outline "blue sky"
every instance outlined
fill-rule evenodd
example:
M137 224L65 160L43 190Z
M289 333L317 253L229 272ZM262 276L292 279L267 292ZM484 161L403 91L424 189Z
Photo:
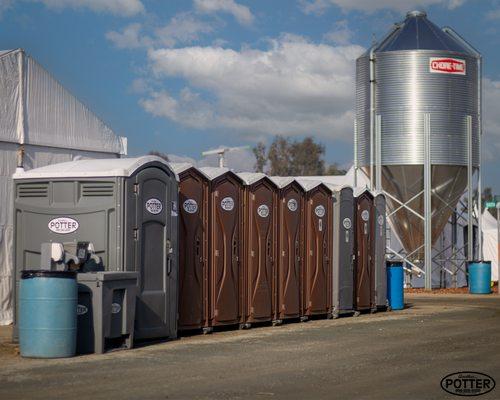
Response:
M493 186L500 193L498 154L500 150L500 0L211 0L0 0L0 49L22 47L50 71L58 80L83 101L118 133L129 138L129 153L135 155L155 150L199 160L201 151L221 145L231 146L252 145L259 140L270 141L275 134L297 137L312 135L326 146L326 161L348 166L352 161L352 136L354 96L354 59L377 37L383 35L393 23L402 20L406 11L423 6L432 21L441 26L450 25L481 51L485 59L484 158L483 174L487 185ZM247 152L236 152L229 161L243 168L251 168L253 160Z

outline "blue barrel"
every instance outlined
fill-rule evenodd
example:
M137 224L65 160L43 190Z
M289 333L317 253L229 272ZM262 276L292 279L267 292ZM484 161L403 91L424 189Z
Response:
M472 294L490 294L491 290L491 261L474 261L468 263L469 285L469 292Z
M404 273L403 264L400 262L391 262L393 261L387 263L387 294L389 305L392 310L400 310L404 308Z
M74 356L76 351L77 313L76 313L78 293L76 278L76 273L71 271L48 271L38 270L36 271L23 271L21 276L19 294L19 339L21 356L37 358L57 358Z

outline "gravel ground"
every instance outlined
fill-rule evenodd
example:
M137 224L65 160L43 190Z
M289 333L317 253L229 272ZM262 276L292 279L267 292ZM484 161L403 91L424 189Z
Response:
M289 399L447 399L459 398L443 392L439 383L445 375L463 370L482 372L492 376L500 385L500 296L408 294L406 310L328 320L318 320L272 327L253 328L247 331L227 331L205 336L190 336L176 341L156 344L130 350L58 360L36 360L20 359L14 346L6 342L11 329L0 328L0 399L170 399L252 399L256 398ZM499 387L480 399L500 399Z

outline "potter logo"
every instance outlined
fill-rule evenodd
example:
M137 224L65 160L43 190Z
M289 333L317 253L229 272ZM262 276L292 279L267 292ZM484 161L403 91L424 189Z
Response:
M465 60L452 58L439 58L431 57L429 60L429 71L432 73L450 74L457 75L466 75L466 64Z
M298 207L298 204L297 200L292 198L293 199L289 199L287 203L287 206L290 211L294 212L296 211Z
M234 208L234 202L233 198L229 197L226 197L221 200L221 208L226 211L232 211Z
M459 372L447 375L441 381L441 388L445 391L453 395L460 396L479 396L491 392L495 387L495 382L493 378L485 374L477 372L466 371L464 372Z
M345 218L343 221L343 225L346 230L349 230L351 228L352 224L351 219L349 218Z
M88 312L88 308L86 306L79 304L77 306L77 315L83 315L87 313Z
M60 234L68 234L76 231L79 227L79 223L75 219L67 217L59 217L53 219L49 221L48 226L49 230L55 233Z
M184 201L183 206L184 209L187 213L192 214L196 213L198 209L198 205L196 201L193 199L188 199Z
M258 207L257 212L260 217L264 218L268 217L269 213L269 208L267 205L263 204Z
M112 303L111 308L111 312L112 314L116 314L120 312L121 311L121 307L120 304L116 303Z
M322 218L325 214L325 207L322 205L318 205L315 209L315 214L320 218Z
M384 223L384 217L381 215L379 215L378 218L378 223L381 227Z
M361 214L361 216L362 220L366 222L367 221L369 220L369 211L367 210L363 210Z
M155 215L161 213L162 209L163 209L163 205L161 201L155 198L150 198L152 199L147 200L145 204L146 210L150 213Z

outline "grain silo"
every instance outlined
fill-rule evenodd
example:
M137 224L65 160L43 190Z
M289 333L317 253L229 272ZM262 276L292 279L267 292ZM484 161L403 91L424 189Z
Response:
M432 247L443 230L460 198L467 192L467 204L473 204L475 187L480 193L481 87L481 55L451 28L440 28L429 20L424 11L408 12L405 21L394 25L390 32L356 61L356 101L355 168L369 176L372 189L382 190L386 194L391 225L404 247L404 260L417 269L425 265L425 287L431 289ZM472 255L472 235L468 235L468 254ZM467 216L469 227L473 224L473 212Z

